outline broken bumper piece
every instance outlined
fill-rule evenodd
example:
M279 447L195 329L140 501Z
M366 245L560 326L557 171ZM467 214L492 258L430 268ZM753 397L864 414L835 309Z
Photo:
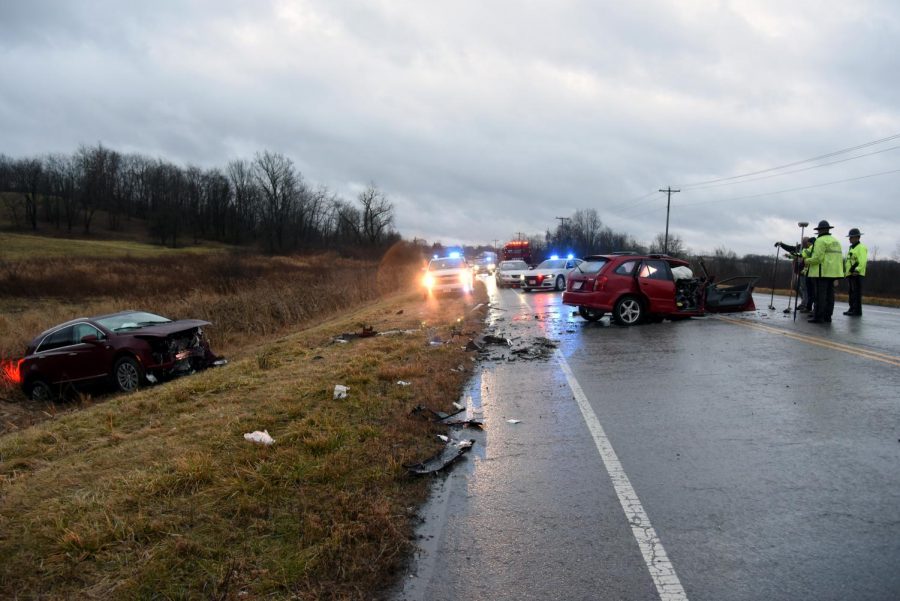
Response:
M465 439L461 440L449 440L442 451L424 462L414 464L406 465L405 466L411 475L425 475L435 473L444 469L453 463L461 457L470 449L475 442L475 439Z

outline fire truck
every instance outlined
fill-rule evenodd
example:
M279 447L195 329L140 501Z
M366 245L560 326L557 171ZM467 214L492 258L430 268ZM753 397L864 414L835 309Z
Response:
M531 266L532 262L532 256L528 240L515 240L507 243L501 250L501 260L522 260Z

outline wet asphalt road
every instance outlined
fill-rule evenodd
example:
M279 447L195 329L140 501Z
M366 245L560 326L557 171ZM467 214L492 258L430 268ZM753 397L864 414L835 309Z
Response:
M469 456L436 481L431 502L423 509L417 557L394 596L398 600L518 599L898 600L900 591L900 310L865 306L863 318L844 318L840 302L828 327L782 314L788 299L775 297L776 311L768 311L769 295L755 297L758 312L626 328L584 321L560 302L561 294L495 290L488 281L492 298L491 329L521 346L542 335L559 342L559 350L545 360L508 362L503 347L492 347L487 360L480 362L464 399L471 414L481 409L486 425L484 432L461 431L457 435L478 441Z

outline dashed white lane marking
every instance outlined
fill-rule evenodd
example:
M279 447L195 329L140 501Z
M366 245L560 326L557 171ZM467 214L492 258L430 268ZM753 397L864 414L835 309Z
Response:
M556 356L593 438L604 465L611 479L617 495L660 597L661 601L687 601L687 597L661 542L650 522L616 454L587 398L564 357L561 351L557 348Z

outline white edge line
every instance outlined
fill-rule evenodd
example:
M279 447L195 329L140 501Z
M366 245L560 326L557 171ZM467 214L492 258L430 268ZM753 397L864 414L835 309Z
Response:
M595 443L644 559L646 565L662 601L687 601L687 596L660 540L650 522L615 452L587 398L561 351L557 348L556 355Z

